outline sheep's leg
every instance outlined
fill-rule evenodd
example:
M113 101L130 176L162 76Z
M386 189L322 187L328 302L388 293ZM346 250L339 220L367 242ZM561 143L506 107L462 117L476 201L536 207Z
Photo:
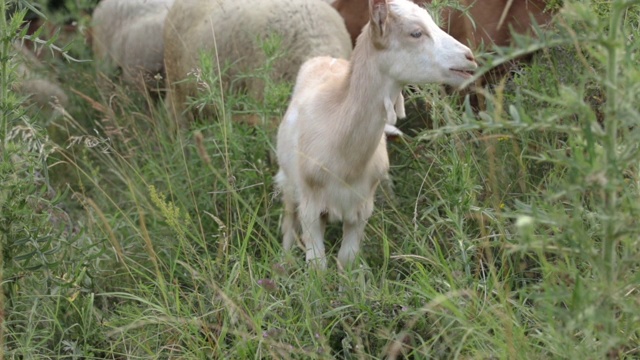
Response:
M326 220L321 214L309 209L301 209L300 213L303 236L303 240L306 248L306 261L312 266L322 270L326 269L326 262L324 240L324 236Z
M404 104L404 98L401 91L399 94L392 102L390 98L384 98L384 104L387 118L384 132L387 136L387 137L391 139L402 136L403 134L395 125L398 118L402 119L406 117L405 109Z
M384 105L386 113L386 123L390 125L395 125L398 119L404 119L406 116L404 101L404 97L401 91L395 99L385 98L384 101Z
M351 222L345 221L343 224L343 240L338 255L338 260L341 267L345 269L352 263L360 249L360 244L363 237L366 224L366 220L358 220Z
M285 190L283 192L284 212L284 216L282 224L283 240L283 247L285 251L290 251L296 243L296 240L300 231L300 223L297 211L297 203L292 193Z
M396 115L398 119L402 119L406 118L406 114L404 100L405 102L405 100L403 95L401 91L400 93L396 99L395 102L394 106Z
M397 115L395 107L395 103L396 99L395 98L393 102L390 98L385 97L384 101L384 105L386 113L386 123L390 125L395 125L397 121Z
M387 137L388 138L392 139L396 137L399 137L403 135L402 131L395 126L389 124L385 124L385 126L384 131Z

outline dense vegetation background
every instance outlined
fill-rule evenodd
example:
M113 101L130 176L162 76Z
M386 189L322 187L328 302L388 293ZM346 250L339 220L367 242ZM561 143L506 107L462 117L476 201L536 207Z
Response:
M485 64L498 64L525 52L538 51L530 65L513 66L511 78L486 91L486 109L475 114L459 96L432 85L414 91L404 140L390 144L393 187L381 195L367 230L362 258L354 270L341 274L332 260L329 271L319 274L306 268L302 251L285 256L280 249L279 221L283 210L273 185L274 126L269 122L283 114L292 85L269 80L269 64L250 75L267 78L264 102L222 92L206 58L200 78L202 92L193 104L217 103L219 119L201 118L186 131L180 132L160 101L144 96L95 72L92 62L66 60L56 49L46 61L49 75L60 80L72 103L58 117L23 106L24 100L11 90L16 75L11 43L24 37L18 29L25 12L17 12L0 23L0 145L1 353L5 358L30 359L55 358L328 358L587 359L640 359L640 127L640 12L638 0L567 0L553 27L534 40L518 38L514 47L483 57ZM76 18L81 31L88 25L88 1L68 1L69 13L45 14L53 24ZM74 37L40 45L48 49L55 43L76 60L92 59L81 32ZM257 115L266 125L253 127L231 121L240 114ZM330 254L335 257L339 227L329 229ZM263 48L273 57L287 55L268 41ZM26 6L32 3L9 1L0 6Z

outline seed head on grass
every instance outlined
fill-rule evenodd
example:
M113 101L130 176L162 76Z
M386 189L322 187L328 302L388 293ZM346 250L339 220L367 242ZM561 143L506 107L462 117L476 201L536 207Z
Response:
M286 276L288 275L288 271L282 263L276 263L272 265L272 271L279 276Z
M265 279L261 279L257 281L258 285L262 286L261 287L269 292L273 292L277 290L279 288L278 287L277 283L273 280L266 278Z
M170 227L177 235L179 240L183 241L186 240L186 225L191 224L191 219L187 213L182 214L181 209L171 202L164 201L165 195L157 191L156 187L150 184L149 189L151 199L155 206L159 208L161 213L164 217Z

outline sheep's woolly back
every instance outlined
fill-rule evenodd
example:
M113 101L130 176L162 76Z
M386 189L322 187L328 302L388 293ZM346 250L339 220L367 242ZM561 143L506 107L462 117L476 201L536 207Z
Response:
M28 103L36 106L40 109L49 109L51 103L56 103L63 107L68 106L68 97L59 85L50 80L41 78L34 79L30 79L21 81L16 84L15 89L17 91L24 95L29 96Z
M150 85L155 84L153 77L159 73L163 73L163 57L164 49L162 36L165 17L174 0L102 0L93 12L92 27L92 42L95 60L100 70L108 73L113 72L115 68L123 68L123 80L129 83L134 83L144 80Z
M348 58L351 51L351 43L342 18L329 4L317 0L178 0L168 14L165 26L165 61L168 80L171 84L170 99L180 110L188 96L196 95L195 83L181 81L193 70L200 67L200 53L210 57L215 66L217 60L223 68L228 68L224 81L226 86L234 76L244 73L251 73L265 65L266 57L259 43L270 36L275 36L281 40L281 50L286 54L275 62L272 77L276 79L293 80L303 62L311 57L326 55L341 58ZM234 90L247 90L250 95L261 98L264 85L260 80L251 78L234 82Z
M56 109L50 105L54 103L62 107L67 107L69 100L65 92L57 82L50 77L42 63L28 50L19 44L14 42L13 46L16 56L12 60L16 62L15 67L17 76L17 80L12 89L24 96L28 96L27 104L35 106L36 111L43 111L50 115L57 115Z

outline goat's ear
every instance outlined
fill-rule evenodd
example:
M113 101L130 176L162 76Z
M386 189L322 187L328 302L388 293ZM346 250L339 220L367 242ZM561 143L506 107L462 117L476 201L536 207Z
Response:
M382 37L385 35L385 29L389 12L387 0L369 0L369 4L370 18L371 26L377 36Z

